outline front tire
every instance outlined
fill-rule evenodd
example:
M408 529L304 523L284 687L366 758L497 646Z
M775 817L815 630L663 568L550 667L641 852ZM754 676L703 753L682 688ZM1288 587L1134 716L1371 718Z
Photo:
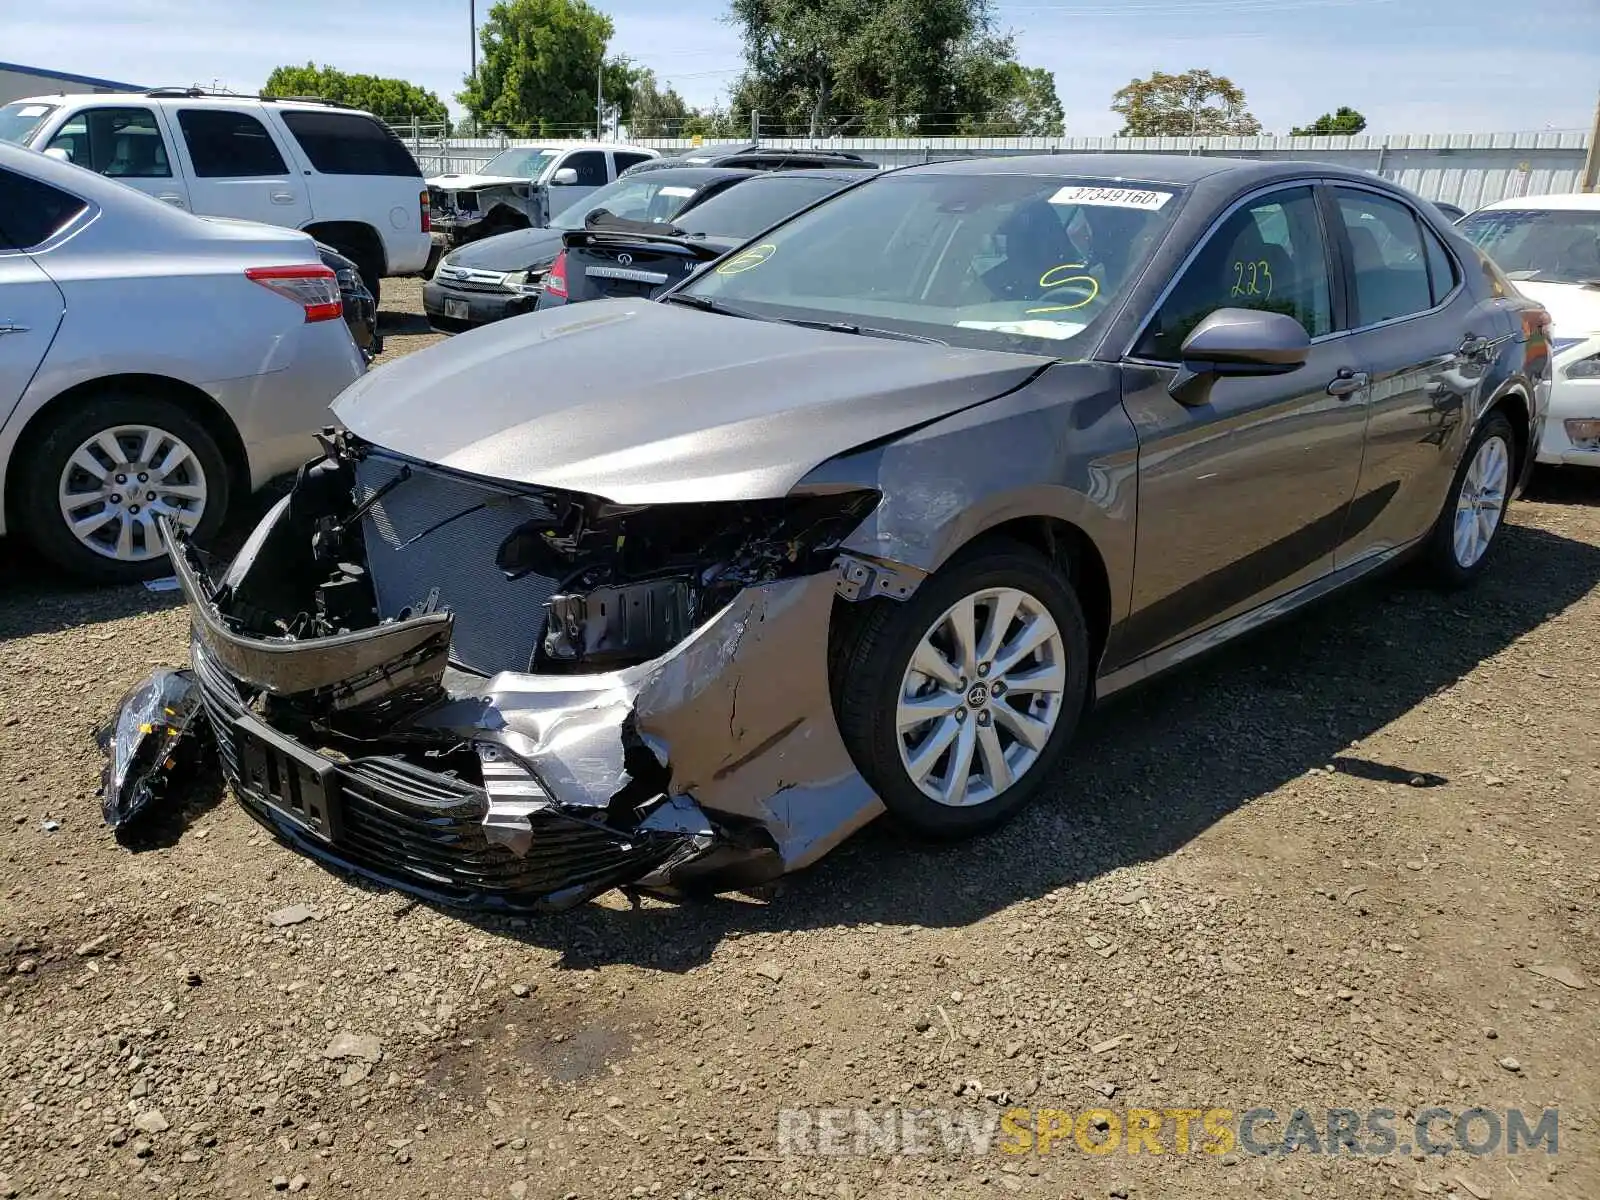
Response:
M1485 418L1464 453L1444 505L1424 551L1423 566L1430 583L1446 589L1462 588L1476 579L1486 569L1502 527L1516 476L1516 436L1508 417L1495 410Z
M226 461L210 433L180 406L157 396L105 395L74 406L44 433L20 465L17 495L21 532L41 555L71 575L96 583L125 583L168 575L172 569L161 547L154 517L163 513L204 541L223 522L231 494Z
M897 823L918 836L942 840L974 835L1003 823L1033 799L1050 779L1081 717L1088 683L1088 635L1082 609L1070 585L1043 556L1015 541L997 538L973 546L928 580L906 602L874 601L834 656L833 687L840 730L855 762Z

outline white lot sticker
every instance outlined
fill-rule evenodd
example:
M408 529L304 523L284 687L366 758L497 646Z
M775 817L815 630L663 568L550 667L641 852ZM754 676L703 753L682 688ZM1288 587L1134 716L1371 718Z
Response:
M25 106L19 110L17 115L24 118L31 117L36 117L44 114L49 111L48 106L40 105Z
M996 332L1013 335L1063 340L1073 337L1087 327L1084 323L1041 320L994 321L963 320L957 322L957 327Z
M680 197L692 197L695 193L695 189L681 186L664 186L659 189L659 194L667 196Z
M1174 193L1160 191L1097 186L1069 185L1058 190L1050 199L1050 203L1133 208L1152 211L1161 209Z

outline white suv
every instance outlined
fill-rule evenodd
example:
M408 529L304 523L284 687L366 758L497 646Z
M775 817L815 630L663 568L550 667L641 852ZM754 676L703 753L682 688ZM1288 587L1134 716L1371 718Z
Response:
M419 273L426 267L430 249L428 193L414 158L393 132L370 114L321 101L210 95L195 89L163 89L137 94L53 95L18 100L0 107L0 138L92 169L195 214L243 219L303 230L352 259L376 298L382 277Z

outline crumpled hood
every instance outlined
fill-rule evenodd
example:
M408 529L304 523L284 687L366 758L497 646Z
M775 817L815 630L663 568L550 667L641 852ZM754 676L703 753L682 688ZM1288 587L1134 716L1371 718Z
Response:
M1515 285L1520 292L1544 306L1552 318L1552 336L1567 338L1591 336L1600 332L1600 289L1578 284L1526 281L1517 281Z
M523 177L488 176L471 174L445 174L424 180L430 190L436 189L442 191L474 190L491 187L517 185L534 186L534 181Z
M549 228L518 230L469 242L446 255L448 265L481 270L516 271L537 267L547 268L562 249L562 231Z
M619 503L705 502L782 497L812 468L840 453L1013 391L1052 361L1043 357L894 341L699 312L684 306L632 300L603 300L549 310L482 327L371 372L347 389L332 408L357 436L403 455L478 476L594 494Z

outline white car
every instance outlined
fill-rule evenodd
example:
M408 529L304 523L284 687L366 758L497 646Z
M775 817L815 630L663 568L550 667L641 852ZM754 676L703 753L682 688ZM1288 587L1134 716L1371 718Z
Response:
M15 146L0 144L0 532L22 537L60 567L89 580L119 582L169 573L154 521L162 513L203 537L221 525L230 501L316 456L316 432L334 422L328 404L366 368L343 317L337 279L308 235L253 222L197 218L97 174Z
M1460 220L1458 229L1493 259L1520 291L1543 304L1552 317L1553 380L1548 418L1536 458L1541 463L1600 467L1600 193L1522 197L1498 201Z
M518 229L545 227L551 218L635 165L660 156L654 149L605 143L569 143L509 148L491 158L478 173L445 173L427 180L433 208L432 223L444 248Z
M303 230L353 260L376 299L382 277L417 274L427 266L431 248L428 195L415 159L393 132L370 114L321 101L210 95L195 89L160 89L146 93L37 96L0 106L0 139L48 153L112 177L167 203L203 215L232 217Z

